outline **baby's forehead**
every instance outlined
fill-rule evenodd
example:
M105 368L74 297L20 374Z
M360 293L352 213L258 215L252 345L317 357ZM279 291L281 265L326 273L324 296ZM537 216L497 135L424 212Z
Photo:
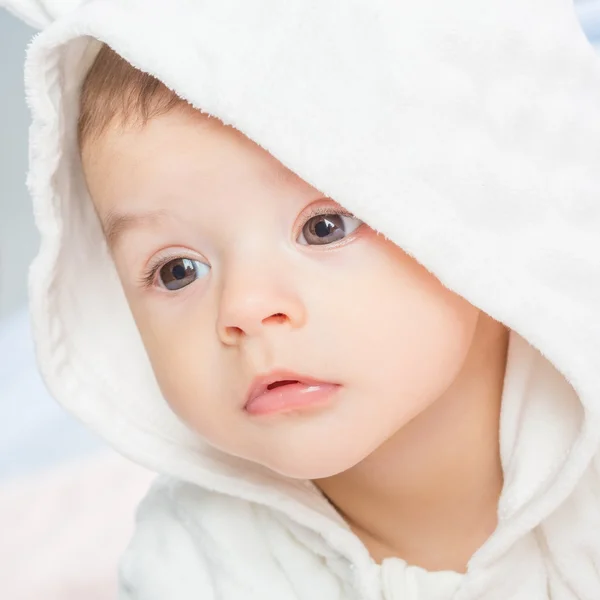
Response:
M199 126L227 127L243 138L243 135L211 115L192 106L156 78L135 68L107 45L103 45L85 78L80 97L80 114L78 122L78 136L80 150L86 161L93 160L94 155L100 148L108 145L113 150L115 140L131 133L136 133L169 112L183 113L190 121ZM272 170L283 184L309 185L292 171L278 162ZM255 153L260 148L253 143Z
M109 214L155 213L166 208L182 214L187 210L202 208L202 214L206 219L223 218L228 208L243 215L254 207L266 216L282 209L290 213L315 200L331 200L242 133L218 120L190 109L182 110L176 109L152 118L142 125L113 125L100 136L87 144L83 153L84 170L89 192L102 220L107 221ZM115 229L122 228L128 221L121 219ZM109 224L105 229L114 229Z
M259 155L264 155L266 151L237 131L209 114L193 107L155 77L134 67L108 46L103 44L84 80L80 97L80 113L78 121L78 138L85 171L96 163L100 154L112 154L123 150L124 144L141 145L145 143L143 132L149 127L155 129L162 124L161 117L177 112L189 122L187 126L199 129L209 127L214 135L237 136L237 141L245 144L247 165L250 173L254 167L264 169L266 160L252 161ZM282 187L302 188L313 191L313 187L270 155L267 173ZM159 158L163 162L167 161L174 148L166 144L152 160ZM177 143L176 136L171 136L171 143Z

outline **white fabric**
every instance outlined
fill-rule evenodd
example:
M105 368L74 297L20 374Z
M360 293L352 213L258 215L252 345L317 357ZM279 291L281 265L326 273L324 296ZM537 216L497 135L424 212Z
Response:
M164 474L140 511L137 533L123 562L123 599L148 600L168 597L231 600L251 598L341 598L418 600L434 594L458 600L597 600L600 596L600 207L600 60L584 34L570 0L427 0L423 2L267 0L91 0L60 18L35 40L27 54L26 81L32 114L30 184L43 245L31 271L31 308L43 377L60 402L127 456ZM501 457L506 476L496 532L472 558L466 576L425 574L387 562L377 567L362 544L311 483L289 480L208 447L177 420L161 398L108 256L82 180L75 144L78 87L99 45L88 38L104 40L136 66L157 76L196 106L239 128L292 170L405 249L455 291L513 329L502 412Z
M464 578L460 574L449 571L431 573L392 557L377 565L363 552L354 552L356 563L337 552L347 543L357 545L349 532L333 522L321 525L318 532L306 528L268 508L239 499L206 491L196 486L165 479L157 482L142 504L138 516L140 524L122 562L123 585L121 599L139 598L191 600L195 598L228 600L244 598L266 600L292 599L299 600L357 600L365 598L381 598L385 600L449 600ZM323 535L334 543L323 542Z
M45 27L52 23L55 19L69 12L81 4L84 0L1 0L0 6L4 6L11 12L25 21L32 27L41 28Z

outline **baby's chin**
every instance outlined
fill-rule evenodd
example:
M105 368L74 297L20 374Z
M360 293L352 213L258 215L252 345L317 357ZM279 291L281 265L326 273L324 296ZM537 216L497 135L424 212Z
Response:
M372 454L404 425L411 415L399 409L392 414L383 410L373 410L373 406L364 403L362 395L349 393L340 401L309 413L277 415L266 418L245 417L230 421L228 426L216 432L204 429L201 433L209 443L225 452L262 466L285 477L300 480L312 480L332 477L353 468Z
M292 479L303 480L315 480L329 478L344 472L359 464L365 457L360 459L353 461L335 459L330 461L326 458L317 463L309 462L286 462L286 464L270 464L264 465L279 474Z
M265 467L285 477L300 480L312 480L332 477L353 468L372 454L404 423L404 413L391 425L393 419L363 414L364 403L353 402L351 398L346 398L346 402L306 418L282 418L245 436L244 428L237 432L235 454Z
M368 443L367 438L363 437L359 440L355 439L333 440L329 438L316 444L307 442L302 449L292 446L283 449L279 448L272 453L262 452L260 457L255 458L256 462L285 477L301 480L313 480L331 477L348 470L354 467L366 458L378 447L379 443Z

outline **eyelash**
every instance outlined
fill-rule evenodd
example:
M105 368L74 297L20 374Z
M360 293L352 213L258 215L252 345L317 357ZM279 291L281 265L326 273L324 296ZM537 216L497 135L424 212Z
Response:
M156 276L160 269L170 261L179 258L190 258L179 254L175 254L168 256L162 256L148 266L140 278L140 283L143 288L151 288L154 284ZM303 228L309 220L317 216L328 215L337 215L355 218L355 215L343 209L334 209L322 206L311 209L306 217L303 221L301 226L296 234L299 235Z
M141 286L145 289L150 288L154 285L154 281L157 273L168 261L173 259L167 259L165 262L163 258L163 261L157 264L153 264L149 265L142 275L139 282Z

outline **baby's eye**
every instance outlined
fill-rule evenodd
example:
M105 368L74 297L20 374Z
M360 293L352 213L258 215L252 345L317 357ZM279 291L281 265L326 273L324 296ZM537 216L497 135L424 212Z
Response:
M363 222L357 218L349 214L344 214L332 212L313 216L306 221L298 238L298 242L304 245L326 245L341 239L348 235L357 229Z
M209 266L199 261L185 258L177 258L166 263L158 270L158 279L161 286L169 290L177 290L187 286L208 271Z

